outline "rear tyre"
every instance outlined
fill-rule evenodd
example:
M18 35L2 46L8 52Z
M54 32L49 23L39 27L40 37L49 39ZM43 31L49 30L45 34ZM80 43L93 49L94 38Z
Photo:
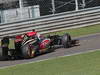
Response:
M64 48L68 48L71 47L71 37L68 33L62 36L62 44Z
M7 59L8 59L8 55L9 47L8 48L9 42L9 37L7 36L5 37L3 37L2 41L1 39L1 43L0 56L1 58L0 59L4 60Z
M32 48L33 47L28 44L27 44L23 46L22 47L21 51L22 49L22 57L25 58L31 58L35 56L35 50L36 49Z

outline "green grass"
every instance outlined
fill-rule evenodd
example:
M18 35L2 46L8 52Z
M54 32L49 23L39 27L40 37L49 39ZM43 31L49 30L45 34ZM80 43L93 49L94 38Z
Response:
M61 35L67 33L68 33L72 36L74 37L77 36L88 35L89 34L100 33L100 24L96 25L80 28L72 29L70 29L57 32L49 33L50 34L57 34Z
M62 57L54 59L43 61L35 63L28 64L24 65L17 65L17 66L4 69L0 69L0 75L100 75L100 51L96 51L94 52L86 53L72 56Z

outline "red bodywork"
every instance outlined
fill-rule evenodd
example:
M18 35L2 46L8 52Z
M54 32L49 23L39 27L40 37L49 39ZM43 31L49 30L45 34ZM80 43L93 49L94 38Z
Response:
M27 32L26 34L22 35L17 35L15 38L15 42L21 42L23 39L24 35L26 35L30 37L34 36L38 33L36 32Z
M30 37L33 36L34 36L38 33L36 32L27 32L26 35Z
M44 39L40 44L40 49L42 49L46 48L47 45L50 44L50 39Z
M23 38L23 36L21 35L17 35L15 38L15 42L21 42Z
M51 40L49 39L47 39L42 36L41 38L43 39L38 43L39 47L40 52L41 51L45 51L46 50L48 45L50 44ZM18 34L15 38L15 42L17 43L18 42L22 42L22 41L24 37L24 35L19 35ZM27 35L29 37L36 36L37 32L27 32L25 35ZM33 48L34 48L34 45L30 44L30 47ZM30 38L30 40L31 40L31 39Z

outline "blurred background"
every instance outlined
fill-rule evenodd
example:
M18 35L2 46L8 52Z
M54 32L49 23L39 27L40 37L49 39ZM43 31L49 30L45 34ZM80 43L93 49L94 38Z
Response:
M21 20L33 18L37 18L41 16L45 16L47 15L60 13L65 12L72 11L76 11L87 8L93 7L100 6L100 0L0 0L0 23L13 22L19 20Z

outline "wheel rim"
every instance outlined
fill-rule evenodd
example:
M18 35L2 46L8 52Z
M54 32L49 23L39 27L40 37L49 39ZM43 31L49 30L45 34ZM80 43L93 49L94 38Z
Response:
M35 53L34 47L33 49L32 46L28 46L28 48L27 52L29 57L34 57Z

